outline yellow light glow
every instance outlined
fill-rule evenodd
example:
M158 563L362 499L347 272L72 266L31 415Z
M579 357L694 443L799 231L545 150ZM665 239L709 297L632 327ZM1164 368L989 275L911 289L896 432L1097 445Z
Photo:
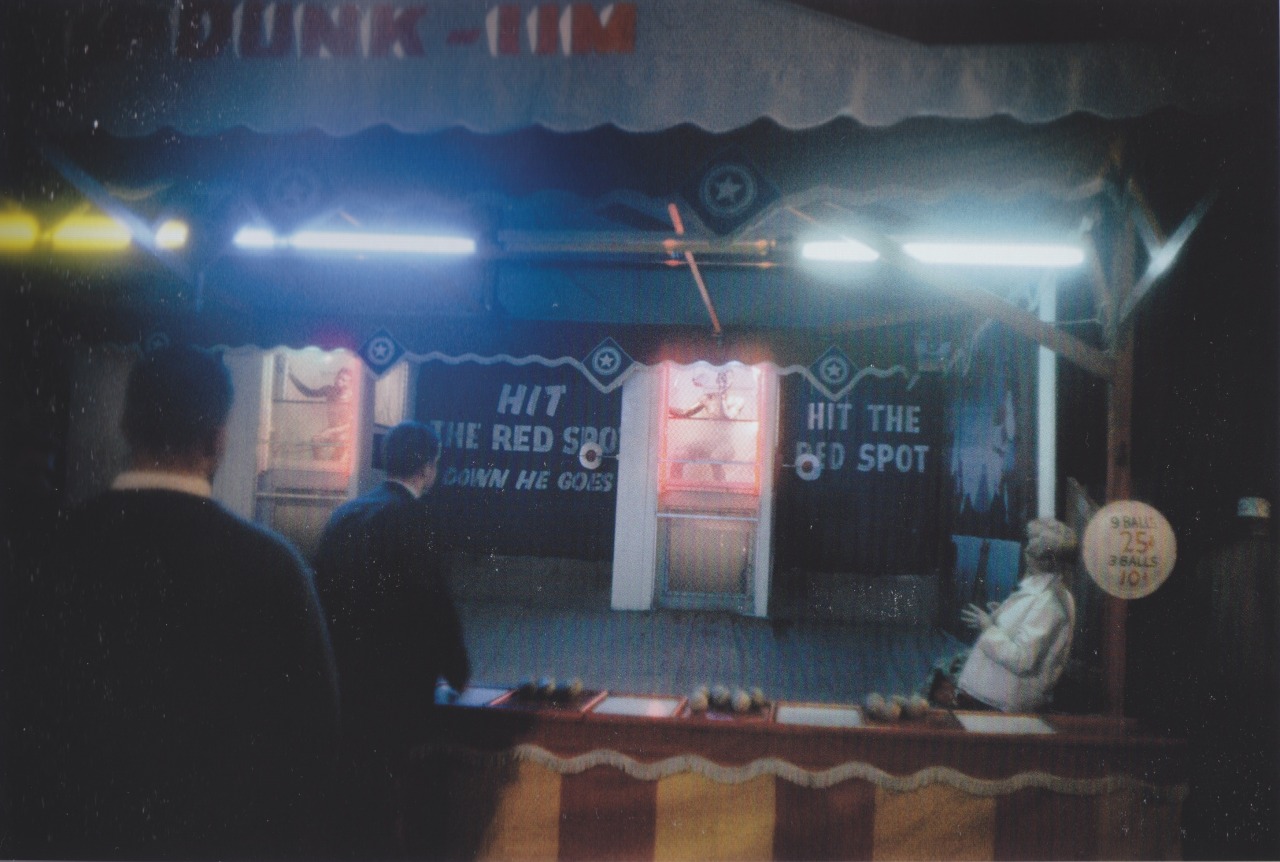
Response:
M37 220L28 213L18 211L0 213L0 252L19 252L28 251L34 247L39 233L39 226Z
M172 219L164 222L156 229L155 240L156 246L161 249L172 250L184 247L189 239L189 229L186 223L179 220Z
M129 230L123 225L108 216L100 214L77 214L67 218L52 231L49 242L55 251L83 252L106 251L120 251L130 246L132 239Z

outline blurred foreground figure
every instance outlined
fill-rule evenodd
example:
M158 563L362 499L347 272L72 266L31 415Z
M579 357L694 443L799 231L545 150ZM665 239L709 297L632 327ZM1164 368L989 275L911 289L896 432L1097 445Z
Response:
M212 500L210 483L225 449L225 425L232 401L231 379L217 356L189 348L166 348L139 359L128 380L122 427L130 452L128 470L58 527L52 552L31 574L31 601L17 612L22 663L14 760L19 856L70 858L277 858L317 852L305 843L314 829L315 789L331 770L338 729L336 676L328 636L310 572L294 549L279 537L237 517Z
M410 746L425 742L439 678L459 691L467 685L471 669L459 621L443 572L432 514L424 498L435 482L441 442L433 429L422 423L404 422L388 432L384 450L387 480L370 492L341 506L332 516L322 536L316 563L319 589L330 621L343 688L343 754L332 825L337 848L352 858L386 858L414 853L440 854L443 789L419 768L420 786L407 786ZM422 801L410 817L399 807L408 795Z
M1280 667L1278 660L1277 587L1280 582L1270 501L1259 497L1239 498L1233 528L1203 556L1197 567L1197 606L1205 639L1199 666L1201 678L1191 710L1192 776L1187 815L1187 858L1276 859L1280 849L1277 809L1280 804L1280 741L1277 737L1280 708L1276 688Z

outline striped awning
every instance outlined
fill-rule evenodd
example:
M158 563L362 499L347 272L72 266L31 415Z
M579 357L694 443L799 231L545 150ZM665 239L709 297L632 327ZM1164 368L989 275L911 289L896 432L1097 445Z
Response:
M1232 93L1230 59L1158 43L1106 42L1023 45L925 46L778 0L733 0L695 5L679 0L573 3L381 0L133 0L55 4L22 0L9 8L7 31L27 34L16 49L15 78L42 122L59 129L97 129L130 137L169 128L188 134L208 134L242 126L268 133L315 129L341 135L384 124L408 133L458 127L489 133L538 125L555 131L579 131L609 124L628 131L655 131L688 123L717 133L767 118L789 129L814 127L844 116L877 128L922 115L966 120L1003 116L1038 124L1081 112L1112 119L1144 115L1166 106L1217 106Z

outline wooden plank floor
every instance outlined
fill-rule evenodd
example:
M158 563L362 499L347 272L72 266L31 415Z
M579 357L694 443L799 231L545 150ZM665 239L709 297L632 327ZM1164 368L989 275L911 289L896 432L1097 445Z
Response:
M522 679L553 676L562 681L579 677L587 687L630 693L687 694L700 684L761 687L771 699L844 703L860 701L870 692L906 694L921 689L935 661L961 648L953 638L937 629L822 621L790 621L779 623L727 613L659 610L646 612L616 611L580 602L561 608L486 601L462 601L459 606L476 682L517 685Z

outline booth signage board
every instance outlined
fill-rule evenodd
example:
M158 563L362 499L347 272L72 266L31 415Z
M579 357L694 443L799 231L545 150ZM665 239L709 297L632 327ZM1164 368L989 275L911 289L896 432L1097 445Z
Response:
M1147 504L1131 499L1108 504L1097 512L1086 527L1083 540L1083 560L1091 578L1106 592L1121 599L1135 599L1150 595L1166 581L1176 561L1176 541L1171 525L1159 511Z
M946 475L945 416L945 388L937 374L914 374L900 366L865 376L842 397L833 401L801 375L787 375L781 383L780 449L785 467L779 477L778 553L790 563L818 571L850 571L871 574L895 574L931 571L936 563L939 518L944 498L940 484Z
M526 362L425 361L418 370L416 419L434 427L442 439L442 453L434 496L443 516L454 526L452 541L466 551L607 560L611 552L614 524L621 389L604 392L575 367L534 360ZM597 443L602 451L597 468L588 470L580 461L582 446Z

